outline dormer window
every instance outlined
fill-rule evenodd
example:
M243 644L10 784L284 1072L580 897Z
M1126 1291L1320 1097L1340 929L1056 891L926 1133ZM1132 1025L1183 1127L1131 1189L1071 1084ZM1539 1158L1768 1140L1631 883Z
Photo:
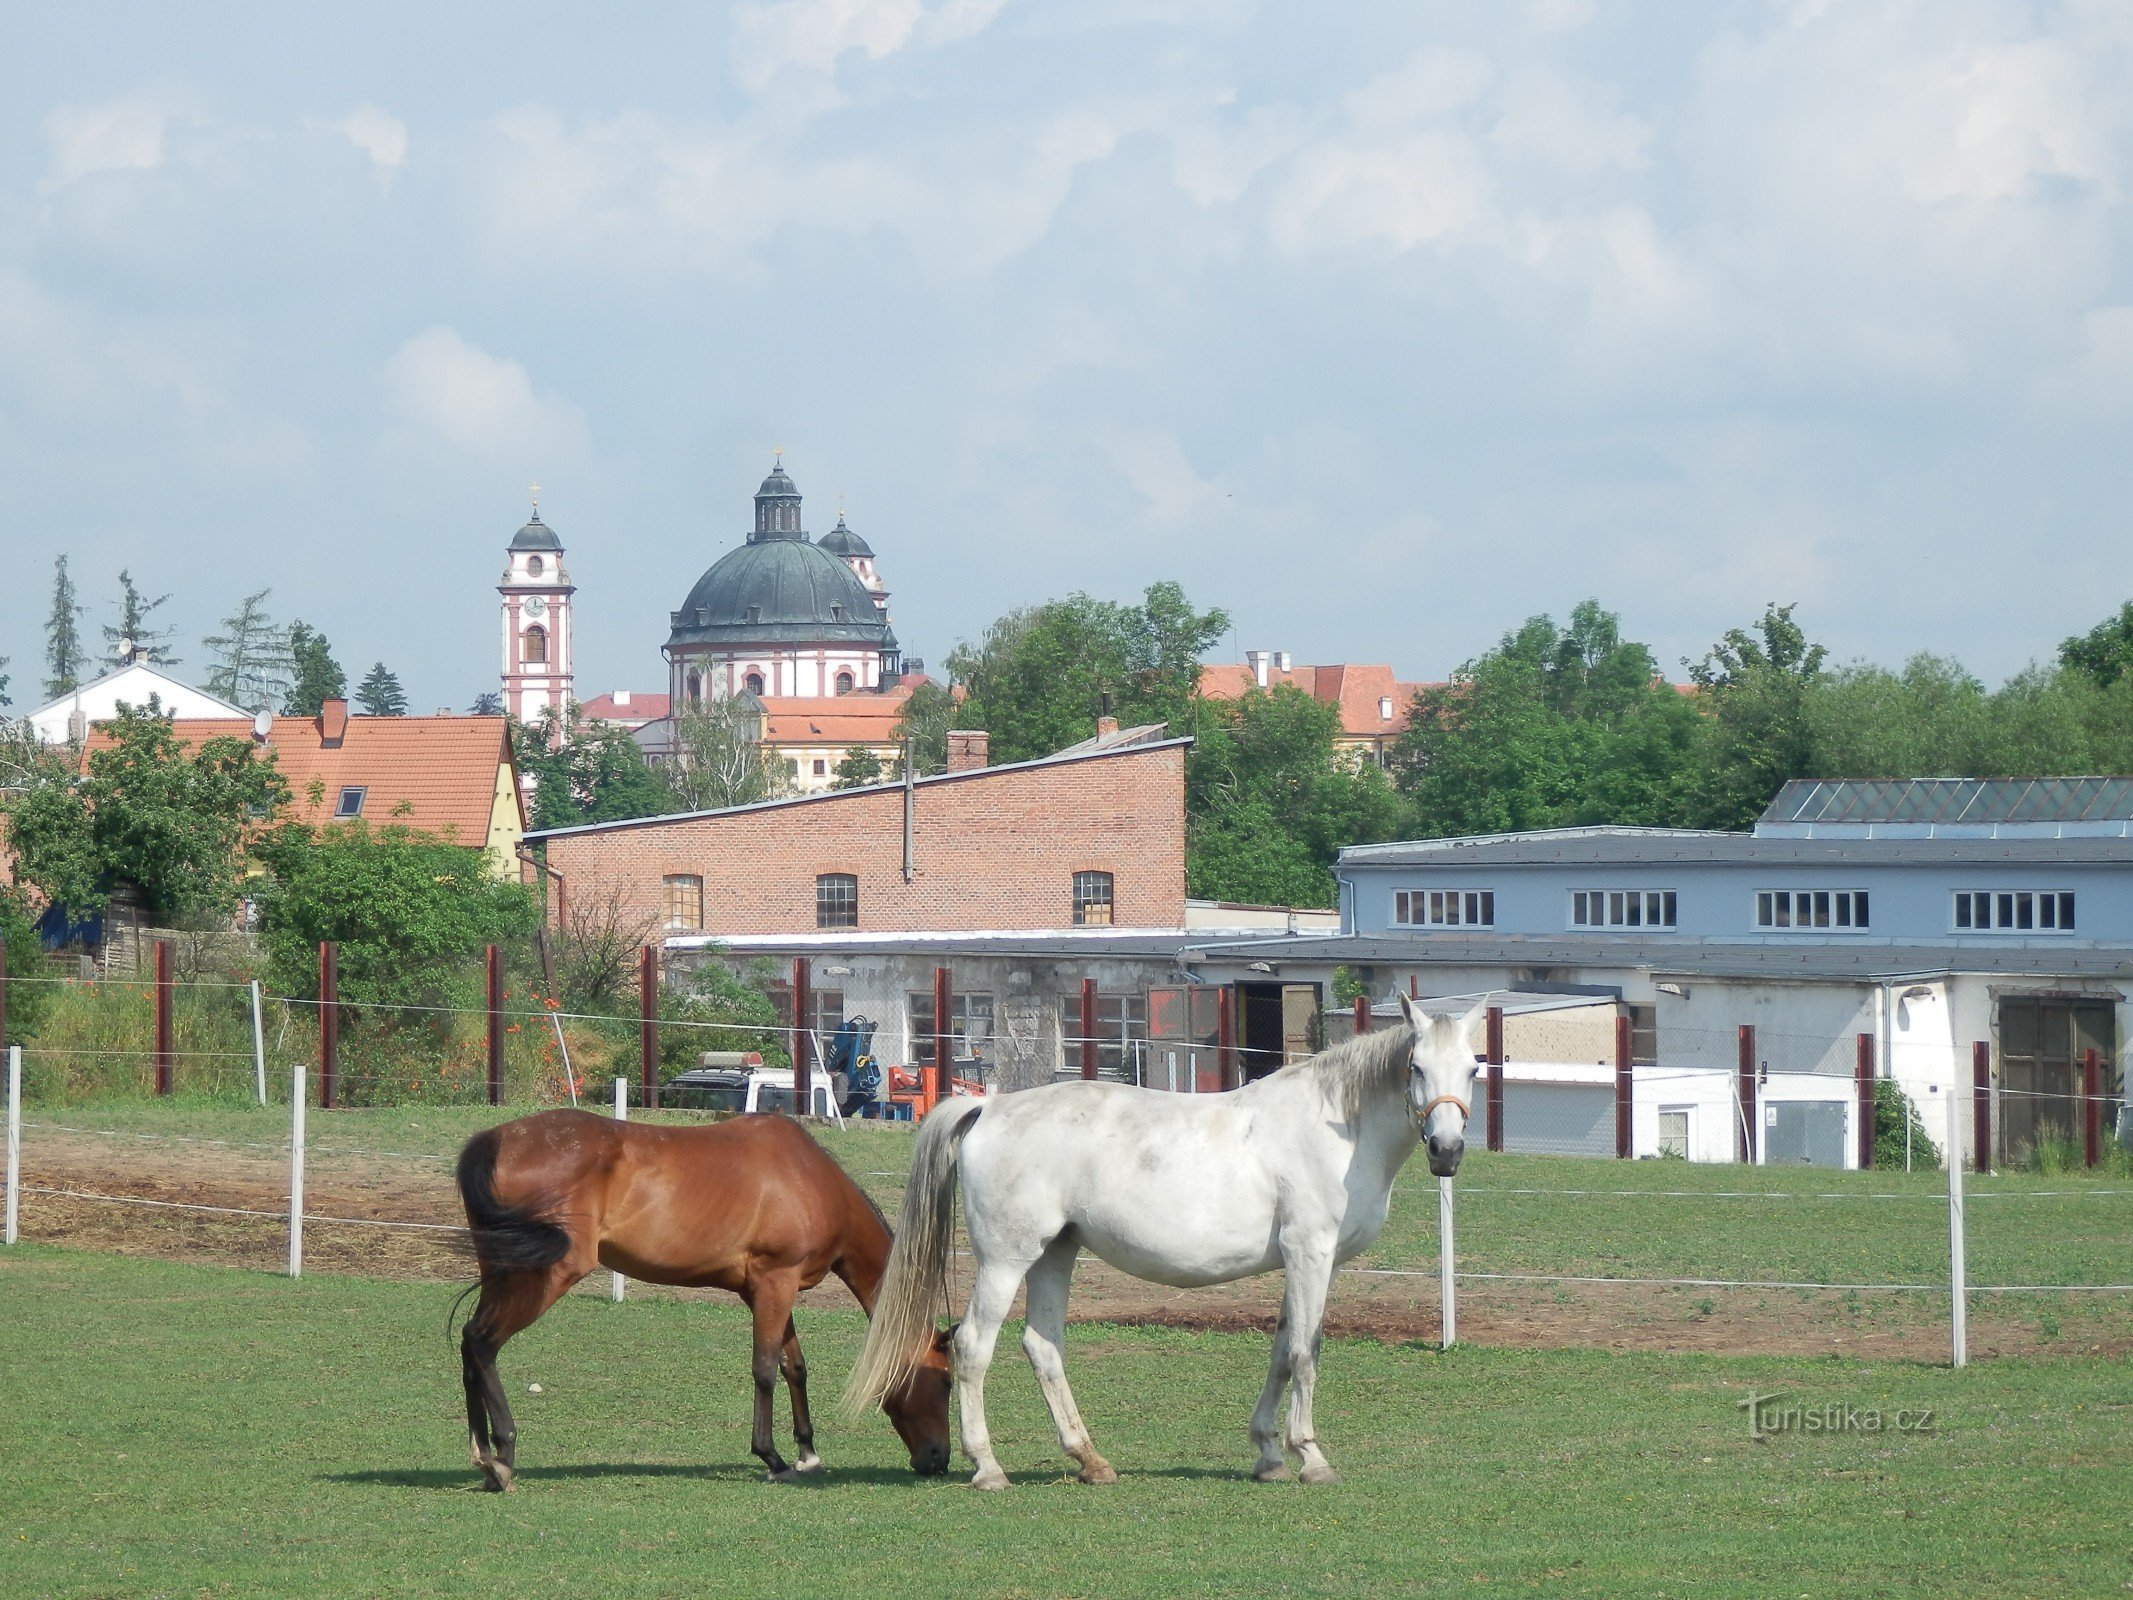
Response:
M1379 704L1379 715L1381 720L1388 721L1392 719L1393 713L1393 700L1389 697L1380 697Z
M339 794L334 814L337 820L360 818L368 787L344 787Z
M853 674L848 671L840 671L835 678L835 692L839 695L849 694L854 689L855 681Z

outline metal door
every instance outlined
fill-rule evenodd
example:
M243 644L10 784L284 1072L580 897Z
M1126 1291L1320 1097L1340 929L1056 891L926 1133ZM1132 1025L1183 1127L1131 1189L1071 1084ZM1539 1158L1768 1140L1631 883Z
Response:
M1148 994L1148 1046L1141 1077L1143 1086L1177 1092L1215 1092L1221 1088L1218 1048L1219 991L1211 986L1152 987Z
M1315 1053L1319 1008L1319 993L1317 984L1285 984L1281 991L1283 1064L1293 1063Z
M1999 1153L2002 1160L2017 1162L2027 1159L2041 1140L2076 1140L2082 1059L2086 1050L2096 1048L2102 1060L2102 1093L2113 1096L2117 1082L2115 1009L2111 1001L2003 995L1998 1004L2000 1056Z
M1847 1106L1839 1102L1805 1101L1785 1101L1766 1104L1763 1154L1766 1164L1841 1168L1845 1166Z

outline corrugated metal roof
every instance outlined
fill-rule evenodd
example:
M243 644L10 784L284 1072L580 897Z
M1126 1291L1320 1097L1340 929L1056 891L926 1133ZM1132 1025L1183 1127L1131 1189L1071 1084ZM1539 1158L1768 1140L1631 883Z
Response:
M1926 824L1971 827L1998 824L2133 822L2133 776L2091 776L2045 778L1803 779L1786 782L1763 815L1762 824Z
M2120 835L1963 837L1773 836L1679 830L1587 828L1347 847L1339 855L1342 867L1584 866L1629 867L1695 864L1734 865L1967 865L2001 863L2133 864L2133 838Z

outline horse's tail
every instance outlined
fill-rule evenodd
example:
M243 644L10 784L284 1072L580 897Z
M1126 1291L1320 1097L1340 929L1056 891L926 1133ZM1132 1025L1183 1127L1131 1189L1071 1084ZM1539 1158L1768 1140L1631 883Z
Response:
M889 1262L873 1311L867 1340L841 1400L846 1412L856 1415L874 1407L909 1379L931 1345L937 1312L944 1299L958 1175L957 1150L966 1131L982 1110L982 1100L956 1097L929 1113L918 1134L910 1177L903 1196Z
M557 1263L569 1253L570 1233L552 1217L552 1207L544 1198L516 1205L504 1204L495 1193L495 1172L501 1144L500 1129L491 1127L473 1136L462 1149L456 1168L457 1183L467 1215L474 1253L483 1267L506 1271L542 1270Z

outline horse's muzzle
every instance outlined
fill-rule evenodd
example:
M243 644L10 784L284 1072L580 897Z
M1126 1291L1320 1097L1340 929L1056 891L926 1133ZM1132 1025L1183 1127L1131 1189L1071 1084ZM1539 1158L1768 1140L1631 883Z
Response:
M911 1467L915 1474L922 1476L934 1476L942 1474L947 1469L950 1459L949 1448L944 1445L933 1445L911 1455Z
M1430 1170L1435 1177L1448 1178L1456 1175L1465 1147L1463 1137L1449 1138L1431 1137L1426 1140L1427 1159Z

